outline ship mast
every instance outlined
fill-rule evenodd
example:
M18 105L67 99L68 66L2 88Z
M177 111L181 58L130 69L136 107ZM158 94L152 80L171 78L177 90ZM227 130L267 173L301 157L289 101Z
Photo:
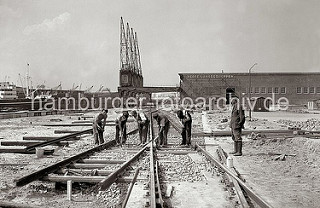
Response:
M27 64L26 79L26 97L27 97L31 96L29 95L30 89L29 85L30 83L29 84L30 80L30 66L28 62Z

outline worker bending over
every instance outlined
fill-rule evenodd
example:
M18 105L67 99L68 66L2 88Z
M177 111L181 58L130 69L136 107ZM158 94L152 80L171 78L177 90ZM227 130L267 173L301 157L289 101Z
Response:
M132 115L135 119L137 123L138 127L140 142L139 146L140 145L144 145L146 143L147 139L148 132L149 126L150 121L147 116L144 112L137 113L137 111L132 111Z
M121 116L118 117L115 122L116 128L116 133L115 138L117 145L120 145L125 144L127 138L126 129L126 123L129 116L128 112L126 111L124 111Z
M153 113L153 118L157 121L159 129L158 135L158 139L157 146L167 145L167 137L170 126L170 124L168 118L164 115L160 115L157 113Z
M106 122L108 110L104 110L104 109L96 115L93 122L93 131L95 143L95 145L99 145L103 143L104 143L103 132L104 132L104 128L106 124Z

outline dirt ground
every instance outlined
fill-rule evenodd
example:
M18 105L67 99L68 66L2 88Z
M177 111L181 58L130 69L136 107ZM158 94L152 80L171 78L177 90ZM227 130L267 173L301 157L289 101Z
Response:
M239 157L233 157L234 165L241 175L252 188L265 200L275 207L303 207L314 208L319 207L320 201L319 195L320 191L320 178L318 177L320 168L320 140L306 138L299 136L292 138L281 138L250 140L244 135L243 156ZM261 129L268 129L280 125L283 129L284 125L283 118L291 122L285 122L289 126L293 123L308 124L310 120L314 121L317 125L320 120L320 114L307 114L283 112L270 112L268 113L253 113L254 122L250 122L246 121L246 127L255 127L256 123L262 120L265 121L265 125L259 124ZM221 145L226 152L232 151L233 147L233 143L230 137L219 137L215 138L206 138L206 143L212 143ZM296 156L286 156L284 161L275 159L279 156L269 153L291 154ZM212 147L206 149L214 155L216 150ZM308 131L310 125L303 125ZM315 126L316 131L320 126Z
M320 140L305 138L301 136L286 139L280 138L251 140L244 135L243 157L234 157L234 165L249 186L274 207L319 207L320 201L320 180L318 176L320 164ZM51 183L34 182L23 187L15 187L14 180L66 157L79 153L94 146L92 135L82 136L80 141L75 142L68 147L48 147L57 149L54 155L37 158L35 154L23 154L1 153L0 157L0 200L29 204L34 206L49 207L87 207L91 206L100 207L104 206L103 201L99 201L96 195L83 195L80 190L74 194L74 202L66 201L66 193L53 191L54 187ZM53 131L58 129L83 130L91 127L45 127L40 125L47 123L56 123L51 119L61 119L60 123L69 123L79 118L76 116L53 115L49 116L0 120L0 140L22 140L22 136L54 136ZM253 112L253 122L246 121L245 128L250 130L259 129L286 129L290 126L299 126L307 130L319 130L320 114L315 114L280 112L259 113ZM190 185L190 182L179 182L172 184L178 188L172 197L173 206L178 207L194 207L187 193L195 191L202 201L192 201L205 208L212 198L213 192L206 192L198 189L205 184L209 189L216 184L215 179L204 181L199 181ZM230 111L216 112L206 114L210 131L228 131ZM214 138L204 138L208 144L219 144L227 152L231 151L233 145L230 137L218 137ZM193 132L203 132L203 113L193 113ZM227 194L215 195L220 203L217 207L231 207L226 201ZM108 140L114 139L114 127L106 127L105 134ZM268 153L290 154L294 156L286 156L284 160L275 160L277 156ZM169 133L170 137L174 139L174 143L179 144L180 140L179 136ZM115 120L116 112L110 112L108 120ZM211 146L206 146L208 151L215 155L215 149ZM144 185L137 183L136 187L141 189ZM131 123L128 129L133 129L135 124ZM202 138L194 138L193 141L204 139ZM9 163L13 165L1 165ZM131 138L133 143L135 138Z
M80 140L76 141L65 147L48 146L44 149L56 149L53 155L44 156L43 158L37 158L35 154L24 154L0 153L0 200L28 205L46 207L88 207L93 205L97 206L105 207L105 204L94 195L90 196L81 194L81 190L74 193L74 202L67 201L66 191L59 192L54 190L54 184L35 181L23 187L15 187L15 180L67 157L74 155L94 147L93 135L83 135ZM0 136L0 140L13 140L11 141L22 140L22 136L61 136L64 134L54 134L54 130L83 130L91 128L91 126L73 127L48 127L42 126L43 124L62 123L69 123L78 120L79 116L50 115L52 116L31 117L8 119L0 120ZM109 126L105 126L105 139L108 141L115 138L115 127ZM108 113L108 120L115 120L117 114L114 112ZM134 123L128 123L128 129L129 131L135 128ZM93 115L96 113L89 113L85 115ZM130 136L127 140L132 142Z

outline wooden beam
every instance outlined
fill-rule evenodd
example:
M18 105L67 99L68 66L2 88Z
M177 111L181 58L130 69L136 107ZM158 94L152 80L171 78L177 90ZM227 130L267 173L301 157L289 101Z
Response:
M16 186L23 186L31 182L39 179L43 177L48 174L49 174L58 170L62 167L69 165L71 163L83 158L87 157L91 155L95 152L100 151L107 148L115 145L117 141L113 140L106 143L100 145L88 150L73 156L69 158L56 163L42 169L34 172L30 174L16 180Z
M32 145L26 148L26 150L31 151L29 150L33 150L37 147L41 147L53 144L54 143L61 141L65 141L73 138L80 135L89 133L93 131L92 127L91 129L83 130L85 131L80 131L76 133L71 134L60 137L56 139L51 139L53 140L43 142L35 145Z
M72 133L76 133L80 131L70 130L54 130L54 134L59 134Z
M23 140L19 141L1 141L1 146L29 146L39 144L42 142L40 141ZM50 145L62 146L66 146L70 144L69 143L65 141L61 141L57 142Z
M242 131L242 135L247 135L252 133L270 134L284 134L293 135L293 130L279 130L275 129L273 130L269 129L271 130L244 130ZM216 131L209 133L202 132L198 132L192 133L192 136L195 137L205 137L222 136L231 136L231 131L226 131L226 130L224 131Z
M48 141L59 138L61 137L52 137L36 136L26 136L22 138L24 139L22 140L31 140L44 141ZM68 139L69 141L74 140L80 140L80 137L77 136L69 139ZM71 132L71 133L75 133L80 131L76 131L75 132Z
M111 150L106 150L103 152L113 152L111 153L115 152L119 152L132 153L134 154L140 151L138 150L133 150L119 149L109 149ZM100 156L95 156L98 157Z
M139 171L140 168L137 168L135 172L134 176L131 182L126 195L124 201L123 199L122 208L125 208L129 199L131 192L136 181Z
M134 161L144 152L146 151L147 147L146 145L143 149L142 149L130 159L126 162L127 163L122 164L120 168L116 170L106 178L103 179L99 184L100 190L103 191L110 187L110 185L116 181L119 174L121 173Z
M159 154L167 154L182 155L186 155L192 153L197 153L194 151L190 151L192 150L188 151L184 151L186 150L180 151L173 151L169 150L167 151L160 150L155 151Z
M235 191L238 197L241 207L245 208L249 208L250 207L238 182L233 178L227 174L226 175L229 181L233 183ZM217 152L218 151L221 158L223 164L225 165L227 159L224 152L221 147L222 146L218 146ZM234 168L228 168L235 174L237 174Z
M107 159L109 160L105 159L83 159L83 161L82 159L83 163L96 164L121 164L127 161L123 160L113 160Z
M226 167L218 161L209 153L203 149L203 148L196 144L197 149L203 153L210 162L214 163L217 167L222 169L224 171L229 175L238 181L239 185L243 188L249 197L253 200L262 208L272 208L272 207L269 203L264 200L257 194L246 184L241 180L240 180L238 176L236 175Z
M71 180L74 182L93 183L99 183L105 179L105 177L103 176L63 176L50 174L50 175L43 177L42 179L46 181L57 182L68 182L66 181ZM122 182L126 183L131 182L133 178L131 177L123 177L121 178L117 178L116 181L118 182ZM148 180L147 178L137 178L138 181L143 181Z
M75 163L70 165L71 168L82 169L102 169L108 166L109 165L117 165L115 164L95 164L79 163Z
M25 147L13 146L2 146L4 147L0 147L0 153L13 153L30 154L34 154L36 153L35 150L27 151ZM50 155L54 153L54 150L52 149L47 149L43 151L45 155Z
M95 174L102 176L106 176L109 175L114 171L110 170L101 170L85 169L63 169L58 171L55 173L64 174L68 172L68 171L81 174L92 174L94 170Z
M90 123L86 123L74 124L70 123L72 124L44 124L41 126L56 127L65 127L80 126L91 126L94 124ZM109 123L111 124L106 124L106 126L115 126L115 124L113 123Z

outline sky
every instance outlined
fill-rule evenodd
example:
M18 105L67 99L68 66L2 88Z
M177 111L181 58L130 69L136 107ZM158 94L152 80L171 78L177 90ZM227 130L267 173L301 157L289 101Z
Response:
M120 52L120 16L137 32L145 86L174 86L179 84L179 73L220 73L223 69L224 73L240 72L247 73L252 64L257 63L251 72L320 72L320 0L209 0L163 0L159 1L143 0L21 0L0 0L0 81L9 81L19 85L23 82L27 69L28 62L33 85L45 84L48 88L55 87L61 82L63 89L69 89L79 84L82 90L94 85L93 92L102 85L116 91L119 84Z

